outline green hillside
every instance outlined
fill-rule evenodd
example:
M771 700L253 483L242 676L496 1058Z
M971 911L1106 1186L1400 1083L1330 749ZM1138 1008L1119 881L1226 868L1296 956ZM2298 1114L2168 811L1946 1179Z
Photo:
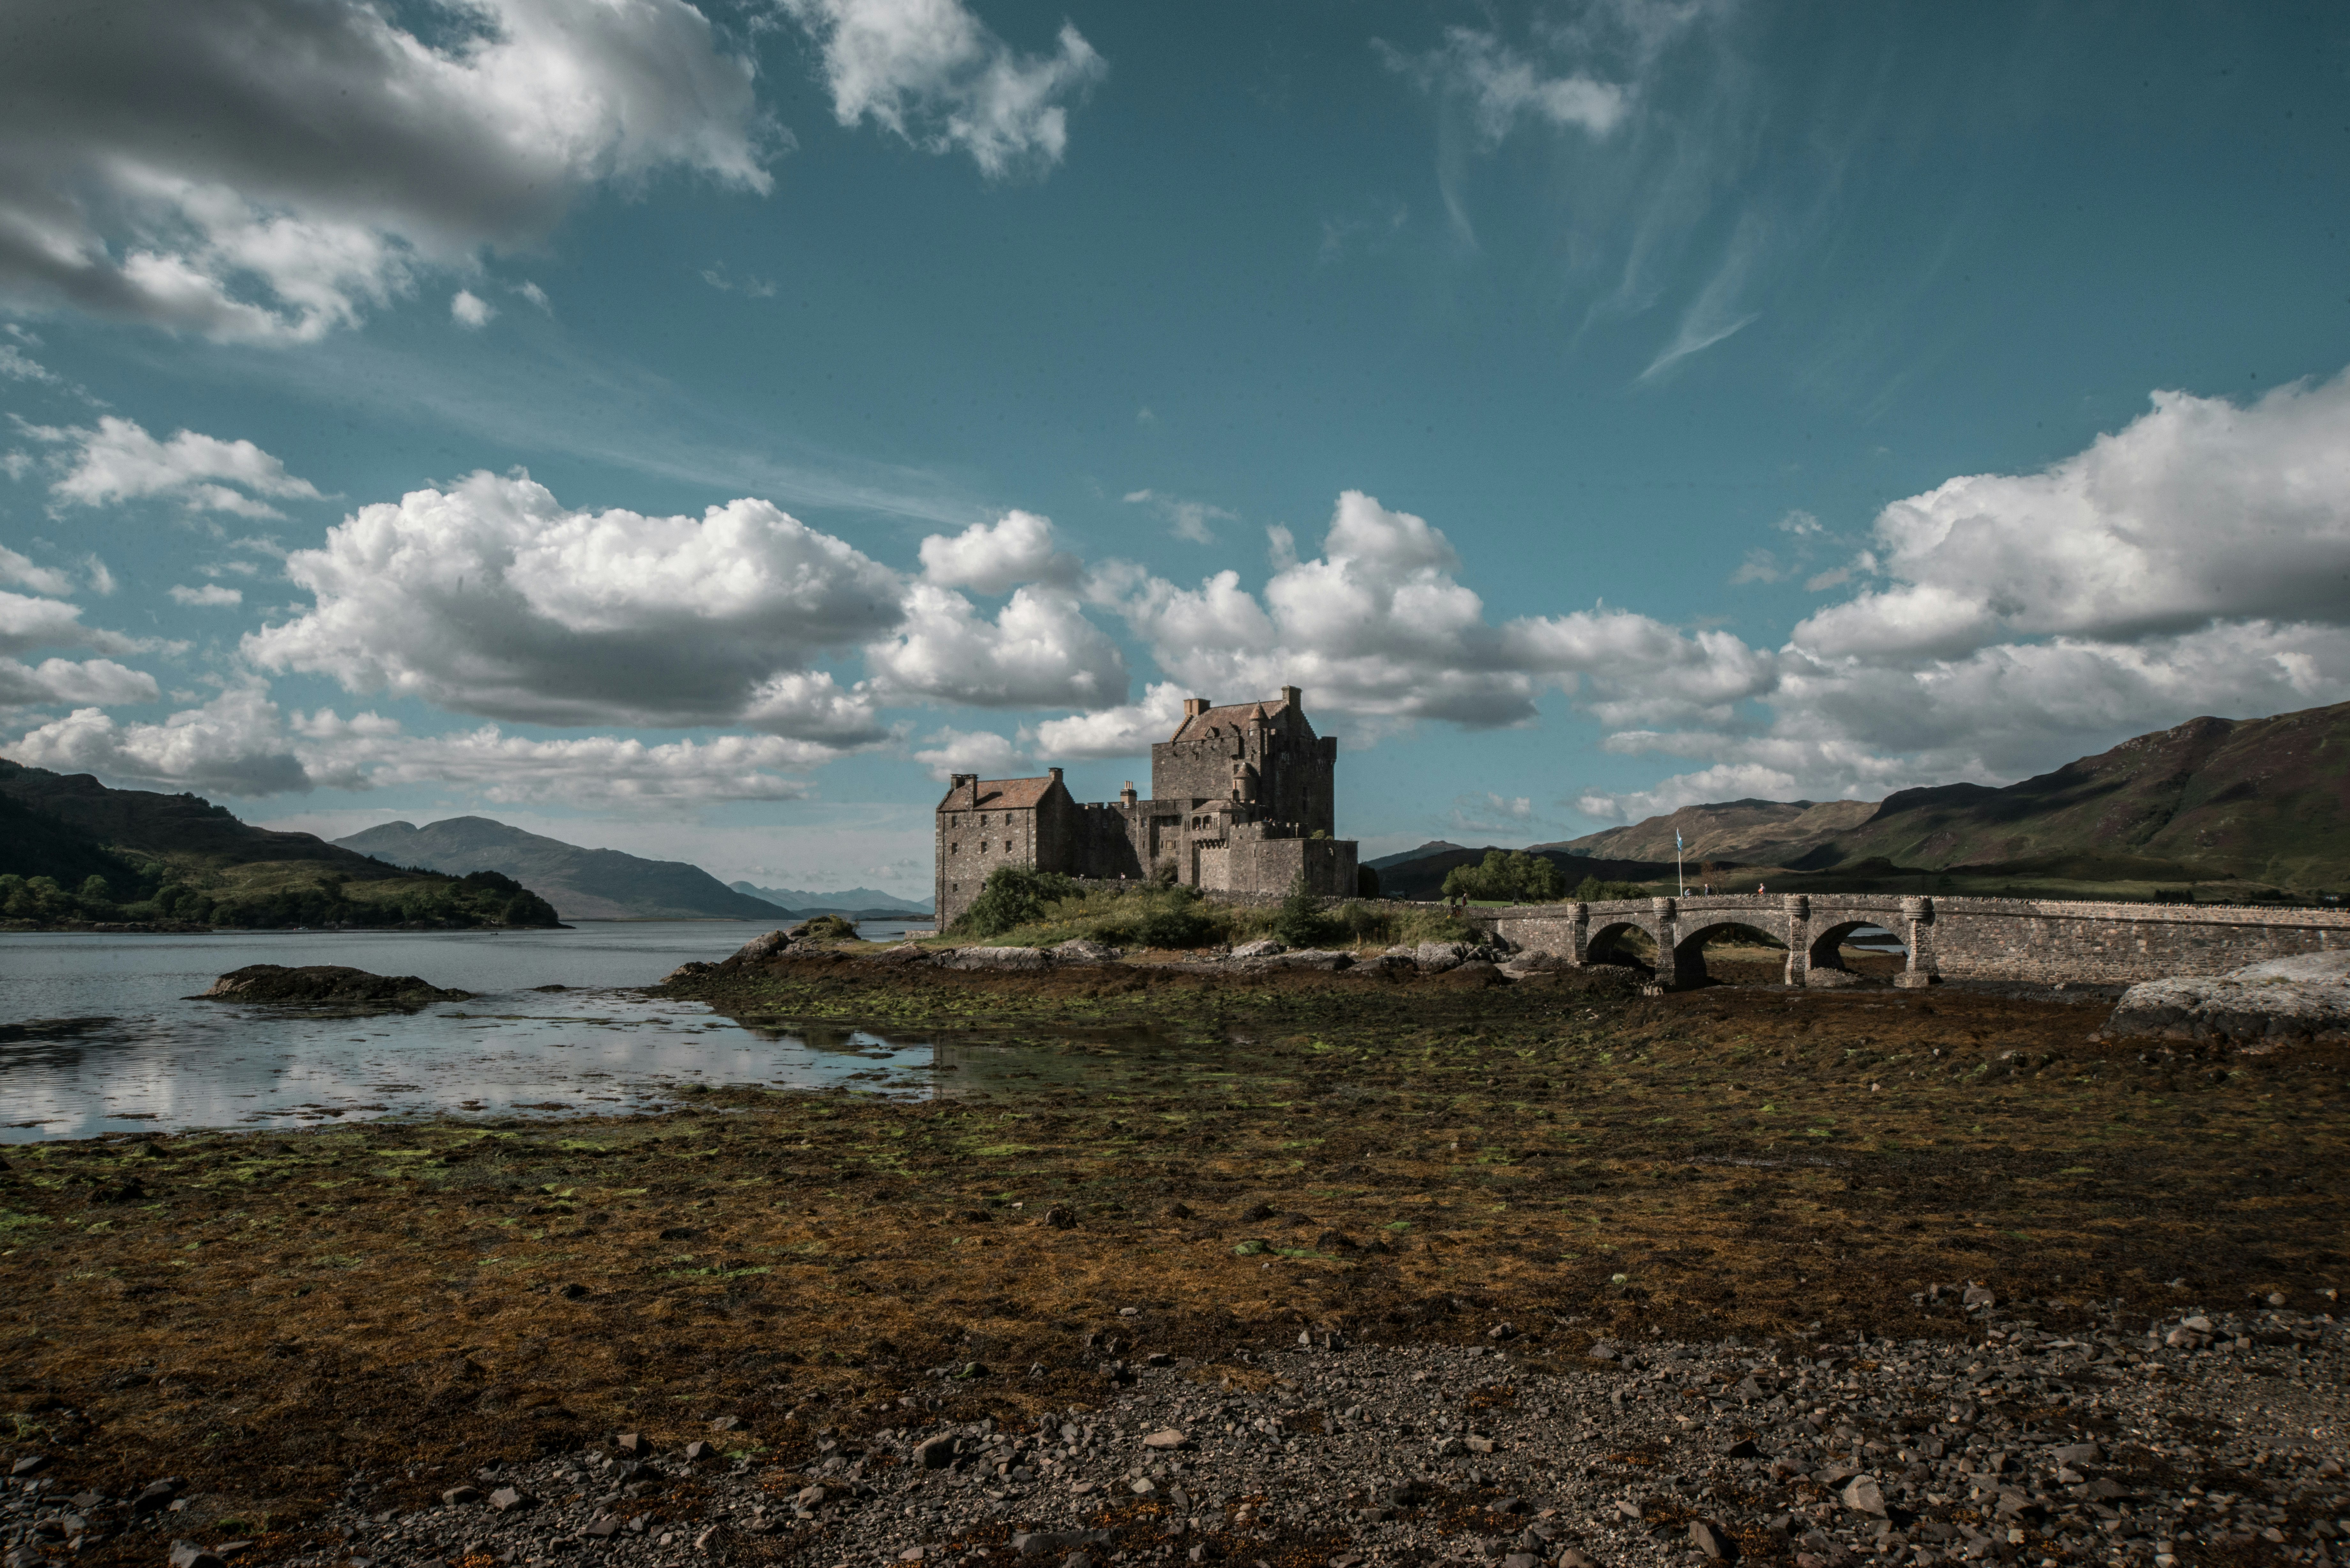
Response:
M2335 891L2350 883L2350 704L2238 722L2209 717L2126 742L2111 750L2002 789L1964 784L1897 793L1866 821L1790 864L1805 871L1849 870L1865 861L1979 876L2067 876L2084 879L2261 883L2300 892Z
M386 865L308 835L258 829L196 795L110 789L88 775L64 775L0 759L0 924L15 927L126 922L260 928L352 926L437 929L555 926L556 912L545 900L509 877L489 872L461 877Z

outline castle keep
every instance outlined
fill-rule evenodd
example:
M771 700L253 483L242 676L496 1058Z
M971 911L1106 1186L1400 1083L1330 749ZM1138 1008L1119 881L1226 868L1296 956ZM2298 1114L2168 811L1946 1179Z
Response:
M1097 879L1145 878L1155 872L1203 890L1281 895L1302 875L1309 890L1324 896L1353 896L1357 881L1357 845L1334 837L1336 738L1317 738L1304 714L1300 690L1285 686L1275 700L1223 706L1187 699L1183 720L1170 740L1151 746L1150 797L1139 798L1130 782L1115 803L1079 804L1068 793L1058 767L1041 777L990 781L957 774L936 812L935 905L942 929L967 909L993 869L1013 865Z

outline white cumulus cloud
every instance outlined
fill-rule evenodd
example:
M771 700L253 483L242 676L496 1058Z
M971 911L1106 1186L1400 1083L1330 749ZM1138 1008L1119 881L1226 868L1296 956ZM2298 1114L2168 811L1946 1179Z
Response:
M1115 706L1041 722L1024 734L1037 755L1055 761L1147 757L1151 744L1170 739L1180 722L1186 691L1172 681L1149 685L1142 702Z
M974 732L943 728L928 736L926 748L911 753L912 759L924 765L938 781L946 782L953 774L976 774L983 777L1009 776L1024 761L1019 748L1013 741L998 733L983 731Z
M864 697L839 691L810 662L826 650L891 629L903 618L899 577L838 539L809 528L765 501L738 500L692 517L569 510L527 477L485 474L362 508L330 531L322 547L291 553L286 572L315 602L303 615L246 636L243 649L258 667L328 674L354 692L388 691L488 718L569 725L746 723L834 747L871 743L883 736Z
M236 688L197 708L176 712L161 723L120 722L97 706L78 709L66 717L31 729L7 749L16 761L60 772L87 772L120 781L246 795L302 792L313 787L308 773L287 744L276 707L259 688Z
M941 587L971 587L983 594L1002 595L1020 583L1072 583L1083 569L1075 557L1059 549L1049 518L1014 509L993 524L976 524L956 535L930 535L921 542L919 552L926 580Z
M2350 615L2350 373L2322 384L2282 387L2249 407L2173 390L2155 394L2151 411L2040 473L1964 475L1886 508L1876 522L1873 560L1890 583L1820 611L1797 628L1793 640L1824 656L1939 657L2024 637L2064 635L2125 639L2243 616L2339 621Z
M457 0L431 9L430 31L412 31L394 8L339 0L126 0L97 7L68 0L22 0L0 66L0 294L34 307L67 306L230 341L311 341L412 290L423 269L470 265L484 247L523 247L546 236L583 190L608 183L626 190L662 169L682 169L733 187L764 192L772 136L754 101L752 61L722 48L704 14L683 0Z
M156 701L161 693L152 676L104 659L76 661L53 657L35 666L0 656L0 710L70 703L102 705Z
M837 119L846 127L867 119L929 152L966 151L991 179L1048 167L1061 161L1068 143L1067 111L1107 73L1107 64L1073 26L1064 22L1051 54L1027 57L1010 47L960 0L781 0L783 10L804 26L817 44Z
M180 605L191 607L233 607L242 604L242 591L215 583L196 587L175 585L169 589L169 597Z
M183 429L160 441L134 421L110 415L101 417L95 428L23 426L33 438L57 447L64 472L49 488L60 500L93 507L153 498L175 501L191 511L217 511L252 518L283 517L269 499L323 500L312 483L287 472L283 462L247 440L225 441Z

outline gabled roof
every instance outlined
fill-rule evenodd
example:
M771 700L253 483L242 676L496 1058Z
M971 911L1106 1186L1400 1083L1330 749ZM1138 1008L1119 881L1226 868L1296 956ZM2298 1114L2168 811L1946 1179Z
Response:
M959 785L951 789L939 809L945 810L1034 809L1060 781L1050 774L1039 777L976 782L975 786Z
M1290 706L1285 701L1274 700L1210 708L1201 713L1187 718L1170 740L1201 739L1211 729L1243 729L1257 718L1270 721Z

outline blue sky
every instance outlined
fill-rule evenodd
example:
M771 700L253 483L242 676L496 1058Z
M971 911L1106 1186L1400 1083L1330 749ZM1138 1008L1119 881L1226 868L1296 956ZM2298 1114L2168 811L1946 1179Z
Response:
M1068 770L1084 799L1136 778L1184 694L1234 700L1295 682L1342 749L1340 826L1376 853L1422 841L1547 842L1701 799L1860 796L1960 777L2002 783L2207 711L2244 717L2350 699L2349 19L2315 6L1030 6L989 0L499 0L367 11L311 0L148 5L137 49L60 0L0 67L0 753L125 784L200 791L253 819L330 832L470 812L777 885L927 887L928 815L944 772Z

